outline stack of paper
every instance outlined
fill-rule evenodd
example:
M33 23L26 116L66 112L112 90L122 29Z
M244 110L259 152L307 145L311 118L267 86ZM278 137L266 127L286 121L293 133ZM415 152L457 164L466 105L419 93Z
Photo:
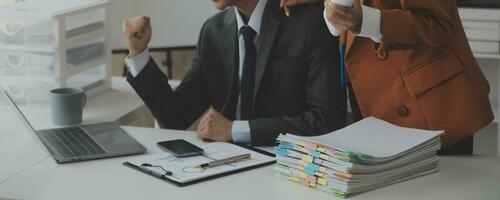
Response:
M438 157L435 152L440 149L441 144L439 138L443 131L428 131L398 127L376 118L370 117L343 129L325 135L313 137L305 137L288 134L278 136L279 145L275 148L277 159L276 169L282 177L300 184L334 194L341 197L346 197L435 172L437 172Z

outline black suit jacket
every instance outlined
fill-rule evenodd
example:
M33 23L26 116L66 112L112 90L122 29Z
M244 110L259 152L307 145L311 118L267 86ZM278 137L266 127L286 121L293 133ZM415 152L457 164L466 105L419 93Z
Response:
M330 132L345 126L346 110L346 91L340 86L338 40L331 36L322 17L322 5L308 5L293 7L291 18L287 18L279 7L278 1L272 0L266 6L263 16L261 30L257 44L257 59L255 89L254 112L255 119L250 120L252 145L273 145L279 133L290 133L302 135L316 135ZM128 80L150 110L162 128L177 129L186 129L211 106L226 116L231 118L227 108L235 70L238 63L237 23L234 9L228 9L207 20L203 27L199 38L197 51L192 68L174 92L168 84L166 76L160 71L154 61L150 59L146 67L134 78L129 75Z

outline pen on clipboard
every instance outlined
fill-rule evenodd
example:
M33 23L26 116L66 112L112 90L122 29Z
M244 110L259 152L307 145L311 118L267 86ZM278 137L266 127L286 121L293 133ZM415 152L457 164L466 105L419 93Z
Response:
M227 164L238 162L250 159L251 155L250 153L245 153L247 154L244 154L227 158L218 160L216 160L196 166L199 168L207 168L214 167L222 165Z

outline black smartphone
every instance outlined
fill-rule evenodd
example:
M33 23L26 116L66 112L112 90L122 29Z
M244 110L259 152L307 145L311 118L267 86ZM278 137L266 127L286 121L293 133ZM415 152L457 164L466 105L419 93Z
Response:
M188 157L192 156L201 155L205 152L204 151L203 149L193 144L181 139L177 139L179 140L174 140L158 142L157 145L163 150L167 152L172 154L177 157Z

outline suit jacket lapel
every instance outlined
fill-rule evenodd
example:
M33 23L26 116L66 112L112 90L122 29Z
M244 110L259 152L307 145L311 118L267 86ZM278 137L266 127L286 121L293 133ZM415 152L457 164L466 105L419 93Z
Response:
M256 71L254 93L254 104L255 102L255 98L263 77L274 42L280 26L281 20L274 11L273 0L270 1L272 2L268 2L263 15L261 29L257 44L257 50Z
M225 26L222 30L220 39L223 58L223 63L225 71L225 76L227 84L227 94L226 98L225 103L221 111L223 113L227 111L227 105L231 97L232 88L236 86L234 84L235 67L239 64L238 51L238 47L237 42L238 44L237 26L236 17L234 11L225 16Z

